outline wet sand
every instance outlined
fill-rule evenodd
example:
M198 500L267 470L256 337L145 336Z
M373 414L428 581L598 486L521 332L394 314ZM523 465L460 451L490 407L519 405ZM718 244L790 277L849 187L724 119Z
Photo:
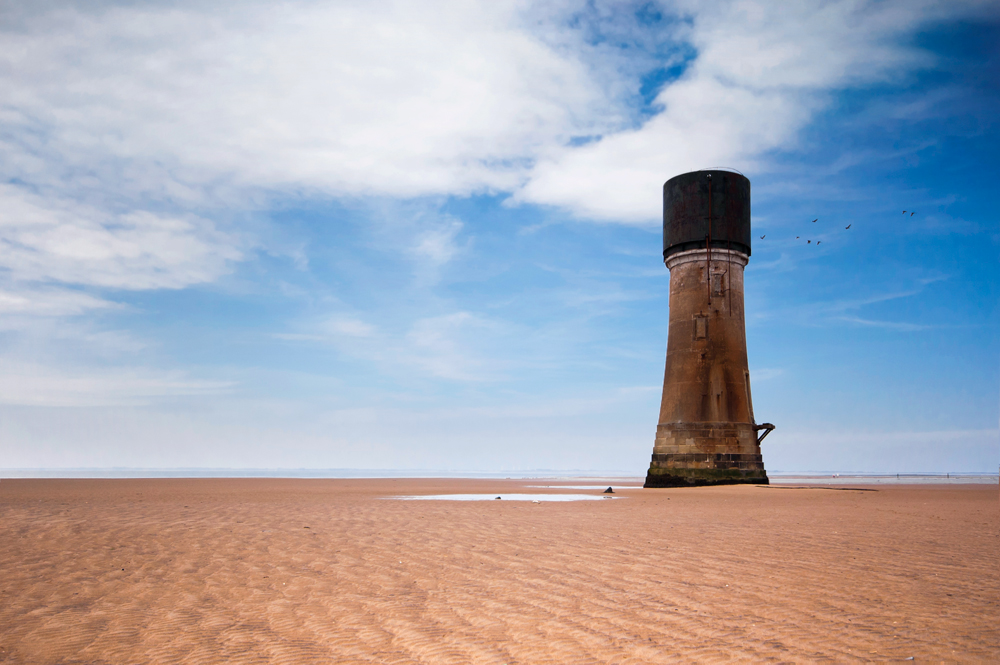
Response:
M666 490L619 489L622 500L532 503L516 501L395 501L386 496L451 493L560 492L532 487L539 481L447 480L158 479L154 480L0 480L0 663L652 663L733 661L873 661L1000 662L1000 504L997 486L883 486L874 491L749 486Z

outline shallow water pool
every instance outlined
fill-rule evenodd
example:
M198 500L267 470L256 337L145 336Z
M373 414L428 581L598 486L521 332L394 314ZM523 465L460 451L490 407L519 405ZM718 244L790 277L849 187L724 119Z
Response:
M528 485L529 488L564 489L587 490L604 490L610 485L607 484L600 485ZM636 489L641 489L643 485L622 485L612 484L610 486L614 489L627 489L631 488Z
M401 500L437 500L470 501L499 500L514 501L535 501L539 502L560 501L576 501L603 500L621 498L608 495L576 494L512 494L502 493L500 494L452 494L386 497Z

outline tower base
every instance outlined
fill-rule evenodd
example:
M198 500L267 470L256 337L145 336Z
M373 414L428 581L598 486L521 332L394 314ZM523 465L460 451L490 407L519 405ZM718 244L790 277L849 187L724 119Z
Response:
M769 484L761 454L739 454L733 453L699 454L695 453L671 454L653 453L651 462L644 485L646 488L669 487L684 487L735 484Z

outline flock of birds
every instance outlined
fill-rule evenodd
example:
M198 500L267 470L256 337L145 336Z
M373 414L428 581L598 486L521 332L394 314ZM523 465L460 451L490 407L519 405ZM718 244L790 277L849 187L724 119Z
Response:
M915 215L914 211L903 210L901 215L905 216L909 211L910 217ZM853 223L846 225L845 230L849 230ZM812 244L812 240L807 238L807 244ZM817 246L823 242L821 240L817 240L816 244ZM818 222L818 217L810 222L814 223ZM759 237L762 241L766 236L766 234ZM796 240L801 239L801 236L795 236Z

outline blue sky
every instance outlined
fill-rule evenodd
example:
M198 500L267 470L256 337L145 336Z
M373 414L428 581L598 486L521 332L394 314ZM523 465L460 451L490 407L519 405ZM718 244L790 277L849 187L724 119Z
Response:
M996 2L490 2L352 3L42 3L6 9L0 20L0 172L0 468L356 468L448 470L646 470L655 432L666 342L668 273L661 260L660 187L668 177L697 168L736 167L752 181L754 248L746 274L748 345L756 416L779 426L763 446L769 471L995 471L1000 460L1000 312L997 119L1000 108L1000 5Z

